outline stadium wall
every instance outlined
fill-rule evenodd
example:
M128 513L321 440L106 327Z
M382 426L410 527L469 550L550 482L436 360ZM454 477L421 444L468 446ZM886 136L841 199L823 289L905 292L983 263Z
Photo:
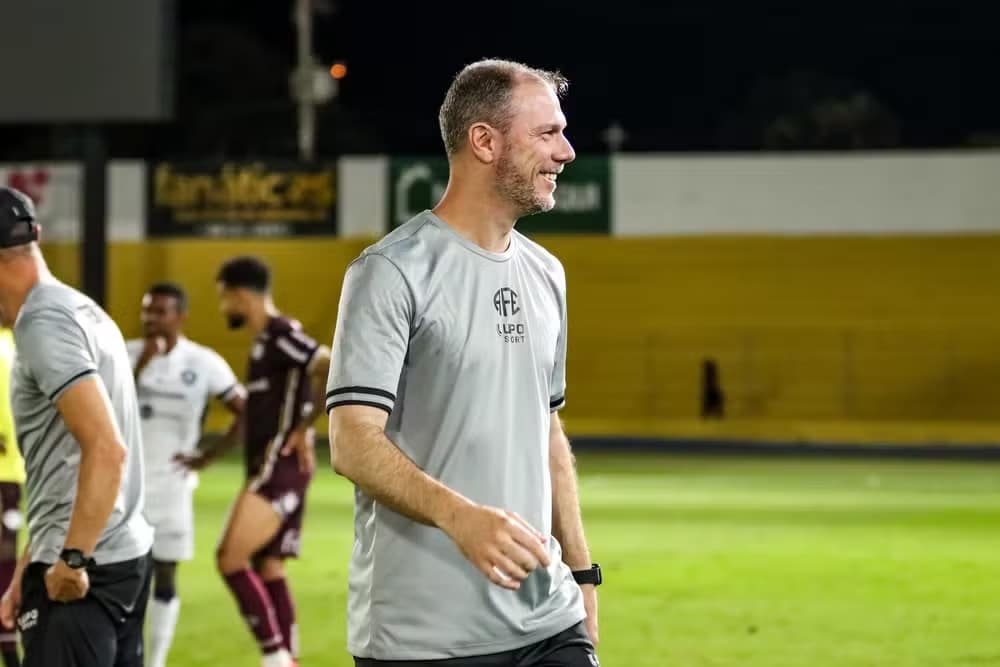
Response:
M557 234L538 238L567 265L571 319L568 423L573 434L815 441L1000 443L1000 321L994 304L1000 281L1000 193L989 176L1000 173L1000 156L988 154L960 157L947 155L843 158L615 158L613 176L613 237ZM119 193L112 197L112 235L109 307L128 335L138 333L138 302L145 284L169 277L192 291L191 336L218 348L240 372L244 367L245 336L224 330L216 309L212 278L220 261L244 251L265 257L275 266L277 301L321 340L330 339L344 268L385 224L386 178L380 175L380 157L341 162L339 214L353 238L141 241L142 210ZM709 357L718 363L727 404L725 420L700 420L701 364ZM46 242L46 252L56 273L73 283L79 275L75 242ZM113 172L113 183L146 181Z
M719 362L728 422L800 423L857 421L1000 422L1000 319L992 306L1000 287L1000 238L725 238L617 239L558 236L540 239L563 260L568 273L571 326L568 367L570 390L566 415L578 433L657 435L680 428L671 422L697 422L700 408L702 360L711 358ZM328 341L333 329L343 271L368 240L310 240L117 242L112 245L109 308L128 336L138 334L138 305L145 285L168 276L191 291L190 336L218 349L240 371L245 364L246 336L225 330L217 310L213 282L218 264L236 253L254 253L266 258L274 266L276 300L319 339ZM46 251L55 273L73 282L79 274L75 244L49 244Z
M1000 151L965 151L961 153L932 152L796 154L788 155L751 154L734 156L624 156L613 159L613 233L618 236L732 235L755 234L780 235L880 235L1000 233Z

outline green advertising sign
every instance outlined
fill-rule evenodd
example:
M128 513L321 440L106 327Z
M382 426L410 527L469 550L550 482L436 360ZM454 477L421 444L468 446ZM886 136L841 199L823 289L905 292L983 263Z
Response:
M559 177L555 194L556 206L553 211L524 218L517 223L517 230L527 234L568 233L590 233L607 234L610 230L611 191L609 161L602 156L579 157L567 166ZM448 181L448 166L445 157L391 157L389 168L389 229L395 228L423 210L431 208L440 200Z

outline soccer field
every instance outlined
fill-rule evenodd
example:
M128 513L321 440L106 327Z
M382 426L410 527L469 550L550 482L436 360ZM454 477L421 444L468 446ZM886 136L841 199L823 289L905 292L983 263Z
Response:
M982 666L1000 664L1000 464L943 462L581 454L581 498L593 556L604 567L606 583L601 589L601 657L604 667L735 666L745 667ZM292 586L297 597L304 667L352 665L345 649L345 575L351 547L351 486L324 467L311 487L301 560L290 564ZM241 479L237 465L222 464L203 473L197 495L197 559L179 569L179 584L183 605L171 665L246 666L260 663L231 597L215 573L212 554L225 513Z

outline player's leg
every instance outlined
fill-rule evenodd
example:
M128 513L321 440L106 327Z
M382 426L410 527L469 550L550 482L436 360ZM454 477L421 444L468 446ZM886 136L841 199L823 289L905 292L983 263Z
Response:
M297 658L299 649L294 600L289 586L282 558L268 556L256 560L255 567L264 584L276 613L276 618L283 637L285 649L293 656Z
M286 574L284 561L289 558L297 558L299 554L301 533L304 514L306 492L309 479L293 472L282 476L283 488L272 505L282 516L282 524L275 537L256 554L254 566L264 583L271 599L284 640L285 647L294 658L298 656L299 643L294 602Z
M17 559L17 533L22 521L20 510L20 485L12 482L1 482L0 487L0 590L6 590L12 581ZM21 664L18 653L16 632L0 629L0 654L4 667L17 667Z
M237 499L230 513L217 553L217 567L236 600L241 612L265 657L274 656L274 664L287 664L289 657L283 646L284 642L273 605L265 587L258 574L250 566L251 560L257 552L271 541L280 528L282 518L265 497L249 490L244 490Z
M146 515L154 529L153 560L153 594L148 606L148 638L147 667L165 667L179 617L181 601L177 591L176 571L178 562L190 560L194 554L193 500L191 487L186 482L165 484L162 480L160 487L148 493Z
M180 601L176 589L176 575L177 563L172 561L155 560L153 570L153 594L148 607L149 641L146 663L148 667L165 667L169 650L174 636L180 609Z

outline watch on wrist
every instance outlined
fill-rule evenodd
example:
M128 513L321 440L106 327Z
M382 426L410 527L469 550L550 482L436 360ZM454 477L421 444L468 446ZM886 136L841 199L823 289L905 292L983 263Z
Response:
M71 569L82 569L90 567L95 564L94 559L86 556L81 550L72 548L68 549L63 549L60 555L60 559L66 563Z
M576 570L572 571L573 579L579 584L591 584L595 586L600 586L603 580L600 566L597 564L593 564L590 569L582 570Z

